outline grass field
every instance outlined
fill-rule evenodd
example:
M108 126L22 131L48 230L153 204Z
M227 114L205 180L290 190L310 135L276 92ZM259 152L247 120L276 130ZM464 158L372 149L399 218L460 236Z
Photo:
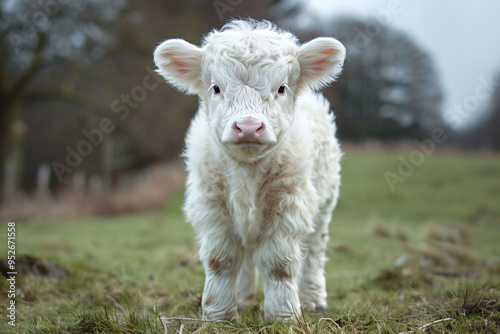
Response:
M149 213L74 220L36 220L17 222L16 239L17 261L32 259L35 274L18 274L16 284L16 329L7 325L8 281L0 275L1 307L0 333L29 333L220 333L330 333L402 333L500 333L500 157L491 155L442 153L429 157L392 192L383 176L386 171L398 172L398 153L356 151L346 154L343 163L341 197L330 228L331 242L328 252L327 276L329 309L326 313L306 313L297 322L265 324L262 320L262 291L253 310L242 312L242 323L193 321L201 317L200 302L203 283L203 270L196 257L197 250L191 227L184 222L181 210L183 192L167 199L162 209ZM7 222L0 222L2 260L7 253ZM66 269L54 269L44 260ZM408 153L400 153L407 160Z

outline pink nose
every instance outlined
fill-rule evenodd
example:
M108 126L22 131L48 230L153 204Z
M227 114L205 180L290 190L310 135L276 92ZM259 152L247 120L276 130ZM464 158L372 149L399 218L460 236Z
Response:
M254 119L249 118L242 121L235 122L233 125L233 131L238 142L247 142L258 143L261 136L264 131L264 123Z

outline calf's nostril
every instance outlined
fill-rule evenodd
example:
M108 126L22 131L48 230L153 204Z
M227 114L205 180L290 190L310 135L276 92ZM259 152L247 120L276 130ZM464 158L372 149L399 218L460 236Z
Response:
M256 129L256 133L261 134L264 130L264 123L261 123L257 130Z
M233 125L233 130L237 133L239 134L243 132L241 128L237 122L236 121Z

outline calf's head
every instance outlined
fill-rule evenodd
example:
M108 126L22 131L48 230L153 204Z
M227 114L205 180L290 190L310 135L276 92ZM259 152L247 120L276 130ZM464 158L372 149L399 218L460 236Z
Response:
M157 47L154 53L154 60L160 74L171 84L180 90L189 94L197 94L200 99L201 108L205 113L210 133L229 156L243 162L254 162L264 157L285 138L294 119L296 98L306 89L319 89L333 81L340 72L345 56L345 47L334 38L320 37L300 46L292 33L281 30L267 21L260 22L251 20L229 22L219 31L214 31L205 37L201 48L180 39L166 40Z

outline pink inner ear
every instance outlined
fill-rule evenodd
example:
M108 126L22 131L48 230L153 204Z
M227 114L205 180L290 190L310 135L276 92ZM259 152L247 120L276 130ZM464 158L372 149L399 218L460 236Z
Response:
M313 65L317 65L313 67L313 71L318 72L323 72L324 70L324 66L321 65L324 65L327 61L328 63L329 58L324 58L322 59L316 60L314 63L313 61ZM324 54L329 56L333 55L337 53L337 50L333 49L326 49L322 51L319 52L322 54Z
M326 63L328 59L326 57L325 59L321 59L314 62L313 64L316 65L321 65L325 63L325 61Z
M162 55L166 58L168 58L172 61L170 62L175 68L176 72L177 72L180 74L186 74L190 71L187 68L187 64L183 62L178 60L174 57L176 55L175 54L168 52L169 53L165 53Z
M320 52L321 54L332 55L336 53L337 51L334 49L328 49L324 50Z

